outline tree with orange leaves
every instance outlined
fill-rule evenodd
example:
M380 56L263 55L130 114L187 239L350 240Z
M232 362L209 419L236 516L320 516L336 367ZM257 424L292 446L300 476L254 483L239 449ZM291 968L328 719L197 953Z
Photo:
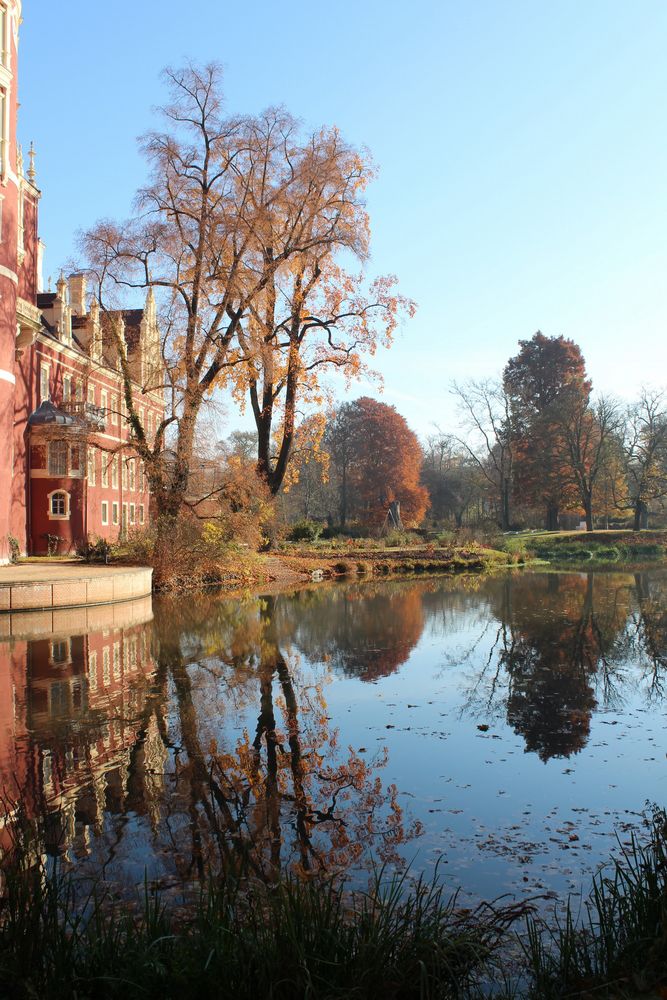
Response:
M591 383L586 374L584 358L577 344L563 337L547 337L539 331L528 341L519 341L521 351L506 364L503 376L504 389L510 401L511 416L514 427L515 450L514 477L515 488L524 502L543 503L545 508L545 528L557 531L560 508L578 506L579 495L572 475L572 463L563 429L567 425L574 411L586 410L591 391Z
M420 483L422 451L417 437L394 407L367 397L342 405L331 422L325 437L325 446L331 458L331 470L336 475L339 491L339 514L341 525L353 517L366 526L380 528L391 514L395 524L397 517L408 527L420 525L429 503L428 490Z
M351 274L335 259L343 250L363 265L368 253L368 216L362 201L351 197L346 218L338 221L339 239L296 255L272 273L264 289L239 325L239 341L247 367L238 370L240 391L247 391L257 430L257 470L275 496L285 480L295 438L299 407L315 405L322 417L306 421L311 446L317 449L323 432L325 403L331 401L326 380L328 372L341 375L348 386L352 379L373 375L365 358L374 355L378 346L389 347L400 315L412 316L415 303L396 292L396 277L379 277L368 284L363 273ZM354 151L343 146L336 131L320 137L321 144L331 147L330 159L341 156L350 160L349 169L328 180L327 196L335 204L340 195L337 190L352 172L358 192L362 192L372 174L370 164Z
M342 140L336 129L322 129L308 135L286 110L273 108L254 116L224 116L219 67L213 65L166 72L172 100L162 109L167 127L147 134L142 143L152 174L138 196L139 211L127 222L101 221L84 235L82 245L102 312L108 312L137 290L154 290L162 329L160 381L149 388L167 395L167 412L152 441L132 394L132 378L119 338L117 354L134 447L144 463L157 513L157 576L162 560L168 565L174 525L186 501L192 470L196 428L203 405L218 388L231 385L239 396L250 394L260 433L260 470L275 493L287 466L298 401L317 396L319 372L326 363L353 372L360 369L362 350L374 350L377 336L387 341L398 306L389 281L381 281L366 294L336 266L338 252L366 260L369 229L361 195L372 171L363 155ZM284 430L275 467L269 457L276 408L282 406ZM165 434L171 435L169 461L164 458ZM374 335L371 315L381 317ZM318 347L312 343L319 331L323 336Z

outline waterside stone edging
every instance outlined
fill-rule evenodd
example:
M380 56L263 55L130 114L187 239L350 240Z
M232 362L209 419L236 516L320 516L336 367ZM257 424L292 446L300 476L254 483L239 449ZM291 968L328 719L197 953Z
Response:
M13 578L8 578L7 567L3 567L0 579L0 614L21 611L49 611L55 609L105 604L149 596L152 591L152 567L65 567L61 565L51 574L46 570L30 574L30 578L22 578L22 567L14 568Z

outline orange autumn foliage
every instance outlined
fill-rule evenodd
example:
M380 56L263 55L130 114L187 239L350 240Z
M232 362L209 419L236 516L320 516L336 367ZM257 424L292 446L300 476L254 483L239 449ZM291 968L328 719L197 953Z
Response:
M368 397L363 397L353 402L342 406L331 423L327 446L338 472L346 494L341 504L342 522L351 517L370 527L380 528L385 521L390 504L398 500L404 526L410 528L420 524L428 507L429 499L428 491L420 484L422 453L418 439L405 420L394 407Z

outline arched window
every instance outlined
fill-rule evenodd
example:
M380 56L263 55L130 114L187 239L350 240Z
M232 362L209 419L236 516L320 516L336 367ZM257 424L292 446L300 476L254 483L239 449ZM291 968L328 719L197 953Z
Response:
M48 494L48 503L49 501L48 513L49 519L69 519L70 513L70 498L68 493L62 490L58 490Z

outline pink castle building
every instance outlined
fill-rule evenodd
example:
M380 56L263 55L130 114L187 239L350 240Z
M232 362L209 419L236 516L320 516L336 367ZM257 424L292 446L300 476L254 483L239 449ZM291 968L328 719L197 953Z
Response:
M18 43L22 0L0 0L0 563L9 561L12 551L22 554L66 553L85 538L115 539L123 532L148 526L150 498L142 464L134 451L124 405L119 350L125 353L133 379L133 400L150 442L164 413L159 334L154 300L150 291L143 309L102 313L96 300L88 296L85 275L78 274L58 280L55 292L41 290L41 246L38 234L39 198L32 147L26 169L17 139Z

